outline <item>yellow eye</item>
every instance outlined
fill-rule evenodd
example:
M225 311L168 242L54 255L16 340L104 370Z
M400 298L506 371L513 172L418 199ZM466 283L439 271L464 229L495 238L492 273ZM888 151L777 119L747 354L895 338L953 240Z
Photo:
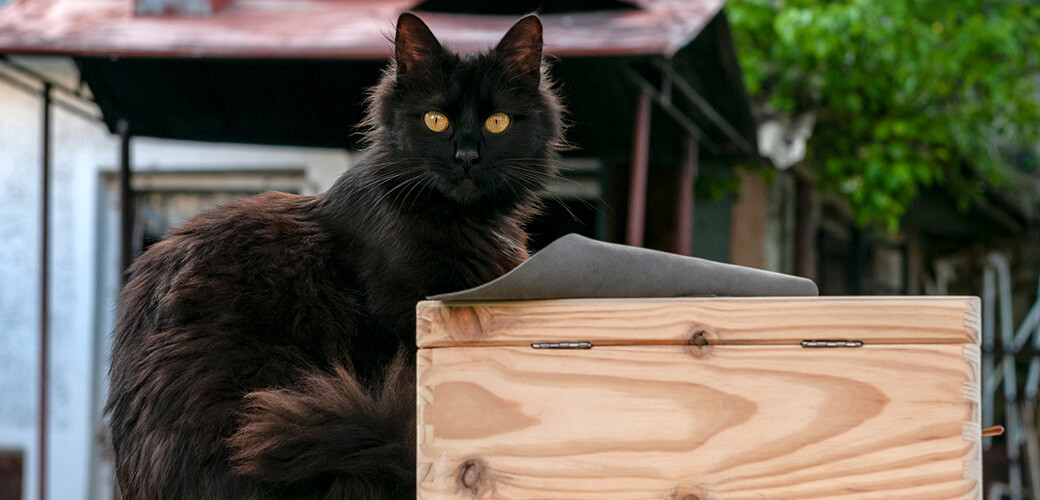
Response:
M441 132L447 129L449 123L448 118L443 114L435 111L431 111L424 114L424 123L429 129L435 132Z
M496 113L487 118L485 123L485 127L489 132L497 134L503 132L510 125L510 119L508 115L504 113Z

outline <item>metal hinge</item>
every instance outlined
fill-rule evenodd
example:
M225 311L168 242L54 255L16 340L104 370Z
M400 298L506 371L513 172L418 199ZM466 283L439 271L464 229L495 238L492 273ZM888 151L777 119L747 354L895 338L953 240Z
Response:
M863 346L863 342L856 340L803 340L800 345L805 348L820 348L843 347L847 347L854 348Z
M591 342L581 341L583 342L570 342L548 343L535 343L531 344L531 347L537 349L591 349L593 346Z
M854 348L863 346L863 342L856 340L803 340L800 345L805 348L830 348L839 347ZM532 343L531 347L535 349L591 349L593 346L592 342L582 341L579 342Z

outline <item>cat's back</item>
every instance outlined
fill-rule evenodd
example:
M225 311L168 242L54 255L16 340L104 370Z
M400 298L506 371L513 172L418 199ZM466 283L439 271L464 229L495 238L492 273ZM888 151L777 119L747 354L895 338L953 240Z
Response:
M296 195L279 192L267 192L222 206L196 216L178 227L171 229L164 240L153 247L142 259L169 257L172 253L188 258L217 259L223 256L229 259L270 259L286 258L299 251L306 250L319 250L324 243L320 226L314 216L313 202L315 197Z
M259 195L201 214L175 229L134 261L121 294L111 369L111 388L108 409L113 430L113 443L121 471L150 465L162 480L123 484L122 488L134 491L128 498L154 498L158 491L168 493L170 498L191 497L191 480L175 475L162 476L158 470L194 471L204 463L227 463L227 452L221 441L229 436L241 396L251 390L288 383L301 370L324 363L342 348L342 339L350 336L354 299L345 292L330 261L333 243L315 213L314 198L273 192ZM241 487L244 497L253 496L243 480L225 477L209 487L230 492Z
M172 326L203 322L209 325L221 323L232 331L251 326L237 323L252 323L263 328L301 314L286 308L292 304L307 304L303 295L329 286L334 274L330 260L333 251L331 237L323 228L317 216L313 197L274 192L267 192L206 212L169 231L165 239L155 244L135 261L131 268L121 301L123 316L147 318ZM255 329L251 332L260 333L266 328Z

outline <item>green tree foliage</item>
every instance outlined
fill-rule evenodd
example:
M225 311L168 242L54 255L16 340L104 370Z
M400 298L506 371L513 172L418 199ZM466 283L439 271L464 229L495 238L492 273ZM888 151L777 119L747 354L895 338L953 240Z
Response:
M894 230L920 188L940 185L967 206L983 185L1011 186L1017 168L1034 168L1040 125L1038 84L1040 77L1040 2L1032 0L731 0L726 9L735 37L746 82L760 112L794 116L812 110L818 117L805 160L823 189L842 193L860 224L877 223Z

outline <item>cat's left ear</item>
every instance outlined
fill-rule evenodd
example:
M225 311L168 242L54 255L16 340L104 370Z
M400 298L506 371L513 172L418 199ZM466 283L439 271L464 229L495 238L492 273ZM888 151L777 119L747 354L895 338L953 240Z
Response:
M542 34L542 24L536 15L529 15L518 21L503 37L494 50L509 62L510 68L519 73L531 76L538 80L540 76L540 71L542 56L543 39Z

